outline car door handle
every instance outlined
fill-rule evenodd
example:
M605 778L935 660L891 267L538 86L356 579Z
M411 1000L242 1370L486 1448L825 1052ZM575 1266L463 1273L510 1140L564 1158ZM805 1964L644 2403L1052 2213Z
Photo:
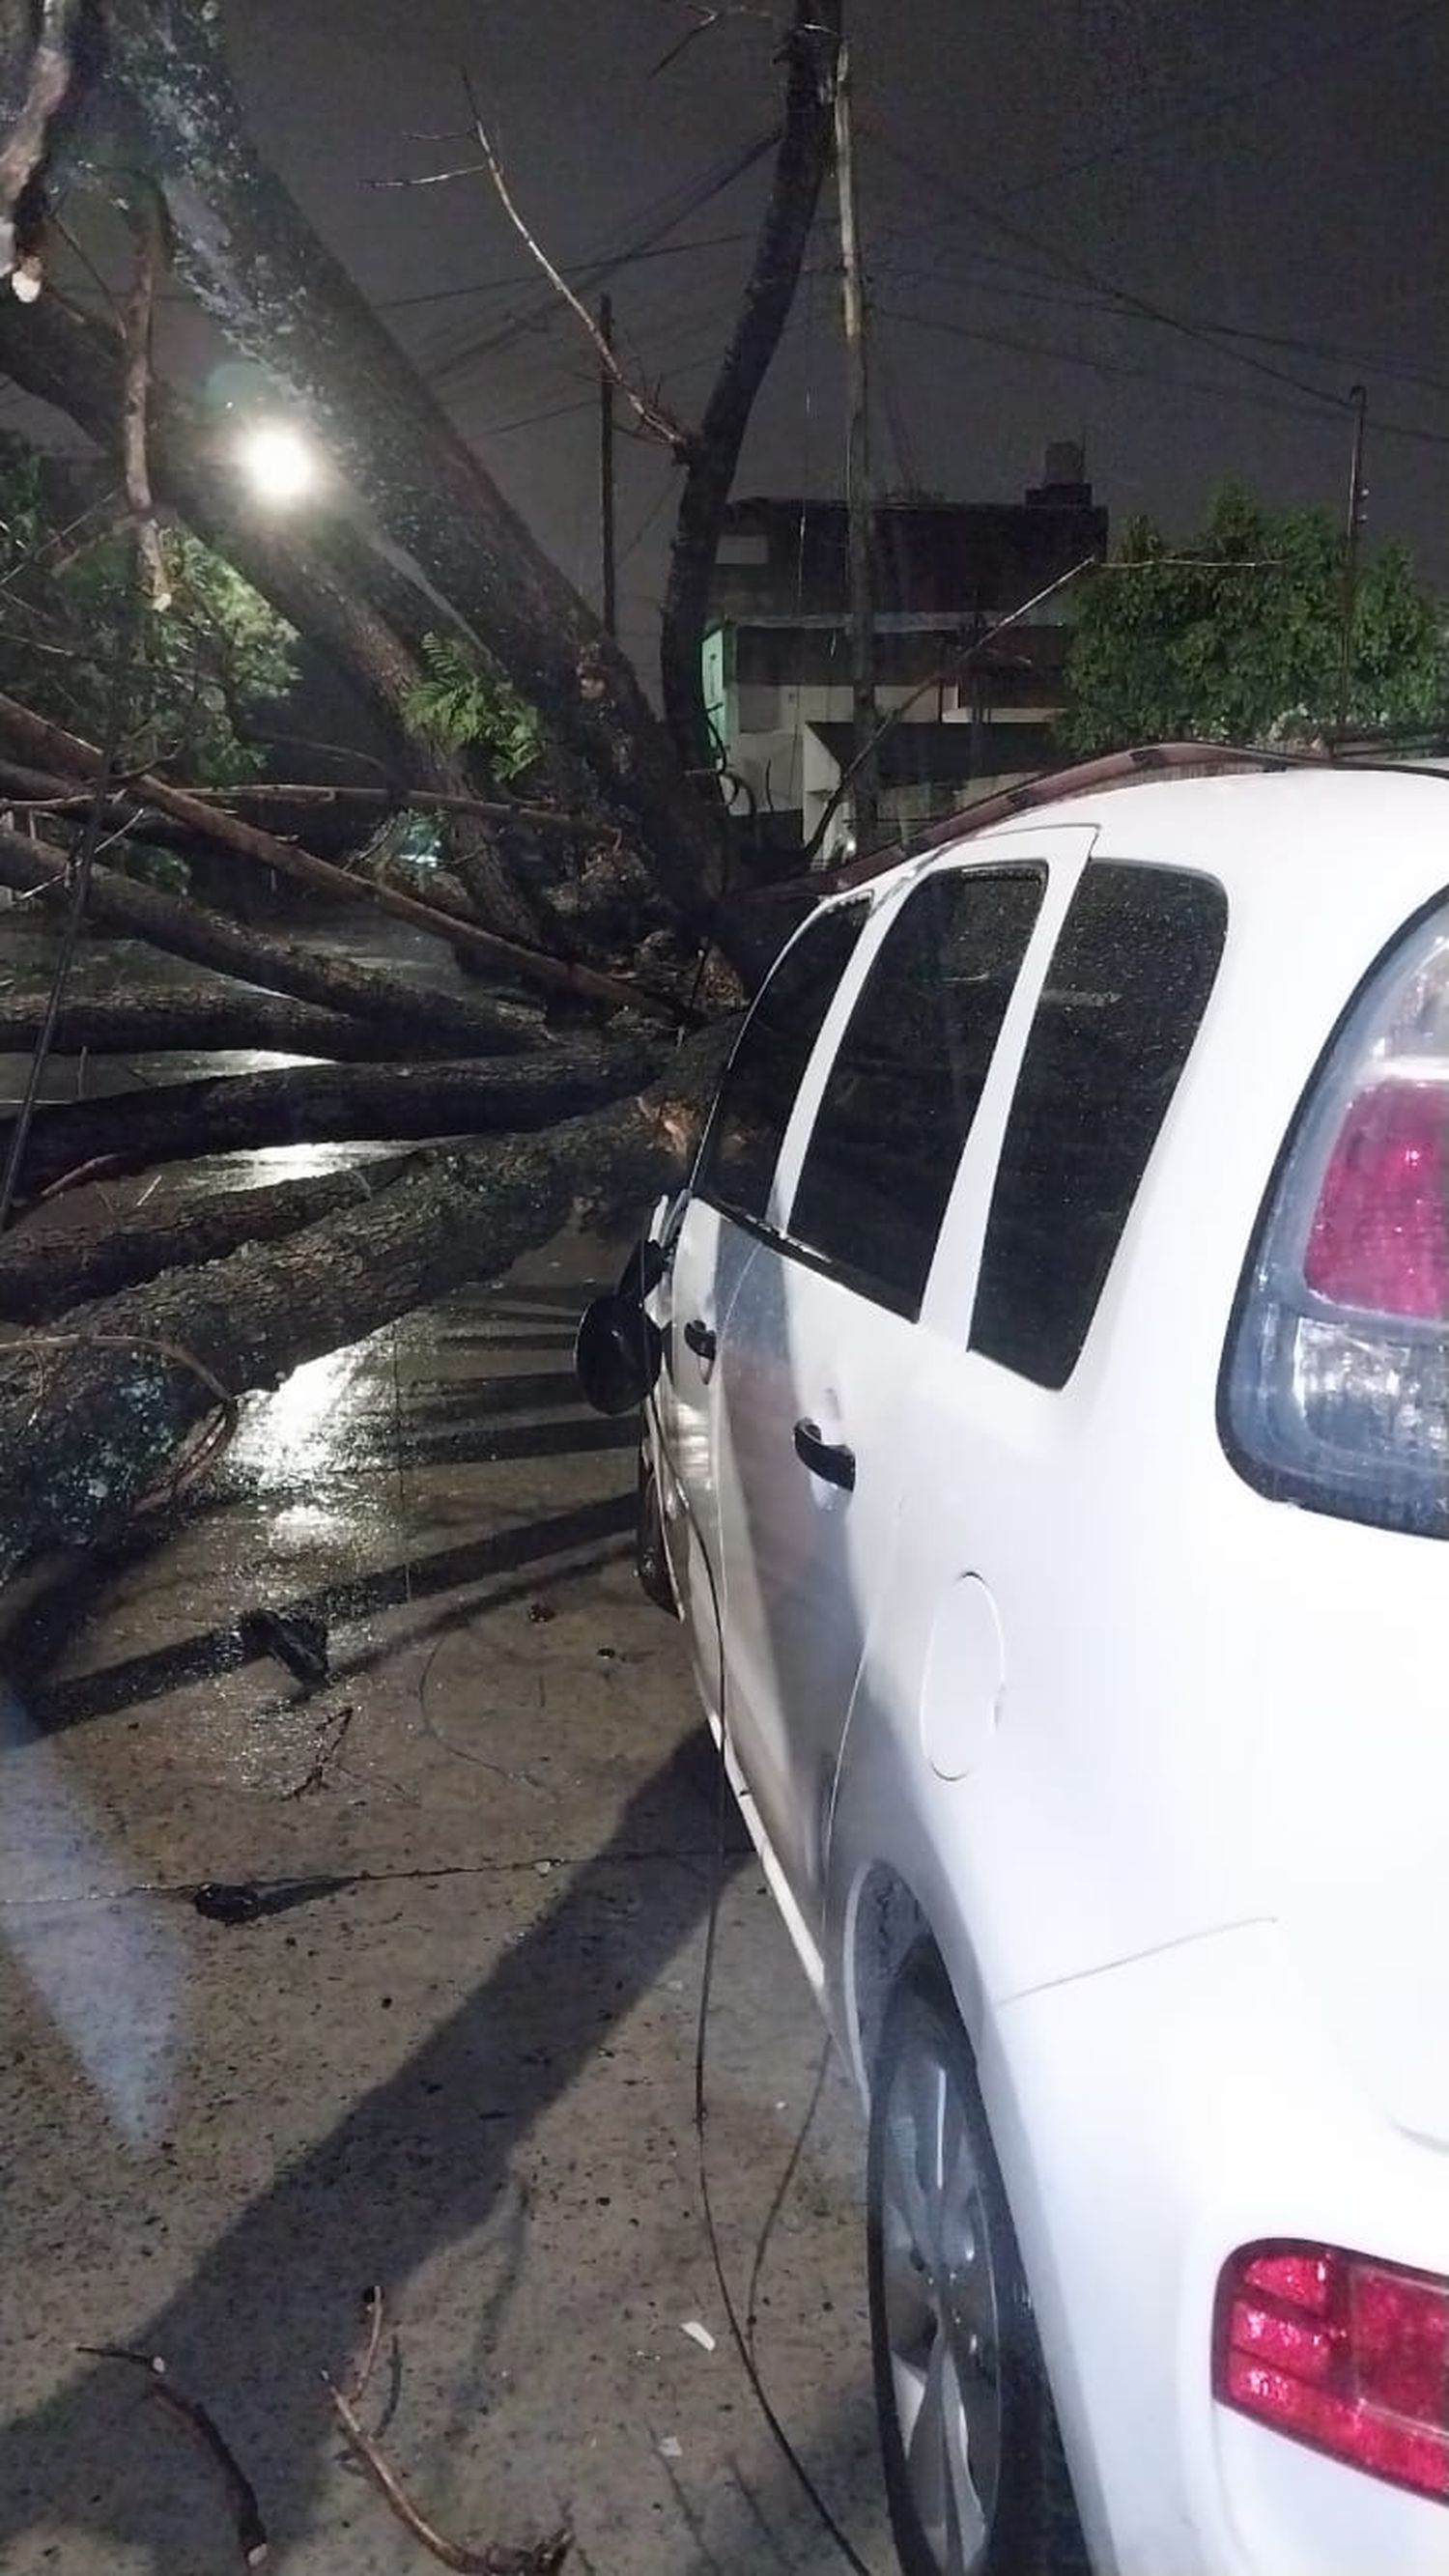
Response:
M794 1425L793 1441L797 1457L812 1474L848 1492L855 1490L856 1462L854 1452L845 1444L833 1444L824 1440L816 1424L803 1419Z
M703 1365L713 1364L717 1354L717 1339L715 1331L698 1318L689 1320L683 1327L683 1338L686 1346Z

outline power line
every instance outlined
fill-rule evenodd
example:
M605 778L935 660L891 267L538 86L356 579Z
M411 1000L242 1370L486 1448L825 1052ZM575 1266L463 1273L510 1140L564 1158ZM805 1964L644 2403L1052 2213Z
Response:
M876 309L890 322L937 333L1028 357L1082 368L1095 373L1159 385L1167 389L1231 403L1246 403L1299 419L1311 419L1324 426L1331 415L1321 406L1329 398L1320 396L1318 409L1252 387L1178 376L1160 368L1115 361L1058 345L981 330L940 318L881 303ZM1449 433L1375 415L1375 435L1438 448L1449 447Z
M1127 288L1116 286L1096 269L1007 216L962 183L922 163L918 154L897 146L877 130L875 140L884 151L948 200L958 204L977 222L1049 260L1060 275L1086 285L1122 309L1172 331L1302 395L1318 405L1341 414L1346 408L1346 397L1238 348L1226 347L1216 333Z
M1328 65L1394 39L1443 12L1447 0L1421 0L1421 4L1384 23L1373 24L1352 37L1337 40L1237 88L1211 94L1087 152L1059 163L1020 182L1005 192L1001 202L1008 204L1112 161L1128 158L1150 148L1163 135L1214 120L1286 84L1306 79Z

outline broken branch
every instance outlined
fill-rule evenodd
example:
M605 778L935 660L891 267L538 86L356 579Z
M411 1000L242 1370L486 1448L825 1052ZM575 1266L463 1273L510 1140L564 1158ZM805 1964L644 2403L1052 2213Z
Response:
M183 2396L171 2385L165 2359L118 2346L78 2347L87 2355L118 2360L146 2371L151 2382L151 2394L196 2438L220 2474L230 2502L237 2539L248 2568L260 2567L268 2557L269 2544L256 2493L209 2411L199 2402Z
M643 427L668 447L680 462L687 462L695 447L694 434L665 405L637 388L621 366L616 353L585 304L568 283L530 229L514 199L500 159L483 119L469 76L464 72L463 83L479 146L502 207L529 252L555 290L580 323L604 371L631 406Z
M324 2370L322 2380L351 2452L397 2519L435 2560L463 2576L550 2576L564 2565L573 2537L563 2530L533 2545L519 2548L489 2544L477 2549L448 2538L427 2520L386 2460L377 2443L362 2424L351 2401Z
M17 258L16 219L20 204L40 171L46 153L49 125L66 98L74 72L73 42L80 11L80 0L42 0L25 96L0 150L0 274L21 274ZM25 278L27 293L21 300L32 300L39 287L39 267L32 252Z
M134 276L125 314L125 367L122 428L122 454L126 497L134 525L140 570L152 608L161 613L171 605L172 590L151 491L148 456L148 435L154 305L162 239L159 206L147 187L135 219L136 253Z

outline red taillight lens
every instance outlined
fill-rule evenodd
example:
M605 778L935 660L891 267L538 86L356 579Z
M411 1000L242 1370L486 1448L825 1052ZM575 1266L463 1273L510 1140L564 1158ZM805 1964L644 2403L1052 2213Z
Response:
M1225 2266L1218 2285L1212 2386L1218 2401L1357 2469L1449 2503L1449 2281L1322 2245L1277 2245L1243 2247Z
M1304 1257L1304 1282L1313 1293L1338 1306L1401 1318L1440 1319L1449 1316L1449 1091L1441 1082L1386 1079L1359 1093L1334 1144L1322 1182Z

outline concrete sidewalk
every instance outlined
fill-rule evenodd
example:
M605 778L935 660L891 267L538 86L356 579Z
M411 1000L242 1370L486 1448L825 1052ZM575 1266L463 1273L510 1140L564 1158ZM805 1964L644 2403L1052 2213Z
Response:
M388 2457L442 2531L475 2544L521 2540L570 2519L585 2576L828 2571L843 2563L777 2454L729 2342L701 2223L692 2126L692 2061L703 1931L717 1864L714 1771L676 1632L637 1595L629 1565L632 1435L579 1411L568 1360L589 1257L573 1244L541 1256L508 1283L312 1367L251 1407L218 1477L104 1568L70 1568L10 1607L0 1835L0 1992L3 1996L0 2561L9 2576L200 2576L242 2564L224 2490L209 2461L124 2364L79 2357L77 2345L115 2343L163 2354L176 2384L211 2409L258 2494L274 2566L292 2576L391 2576L433 2564L344 2457L318 2373L349 2374L366 2284L385 2286L389 2328L368 2406ZM759 2300L761 2369L792 2436L864 2556L887 2576L864 2312L860 2114L834 2067L768 2250ZM823 2041L803 1980L731 1817L711 2051L710 2171L723 2245L739 2294L810 2099ZM257 1611L326 1621L331 1675L309 1695L274 1658ZM192 1898L203 1881L254 1886L264 1910L241 1924L203 1918ZM680 2330L694 2319L718 2339L710 2352Z

